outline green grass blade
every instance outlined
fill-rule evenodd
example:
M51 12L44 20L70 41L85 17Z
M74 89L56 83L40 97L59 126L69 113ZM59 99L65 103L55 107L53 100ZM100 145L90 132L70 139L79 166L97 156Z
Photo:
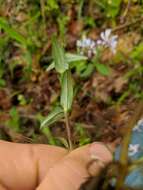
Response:
M8 22L2 17L0 17L0 28L1 28L7 33L9 37L15 40L21 44L25 46L27 46L27 41L24 37L24 36L19 33L13 28L10 27Z

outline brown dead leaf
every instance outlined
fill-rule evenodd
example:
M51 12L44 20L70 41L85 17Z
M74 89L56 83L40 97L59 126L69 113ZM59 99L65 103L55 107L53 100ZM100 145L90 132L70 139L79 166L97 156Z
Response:
M74 20L69 24L69 32L73 35L78 36L82 30L83 28L83 23L80 19L80 21Z
M114 88L116 93L118 93L122 91L125 85L126 83L127 85L127 80L122 77L117 78L114 82Z
M4 90L1 89L0 92L0 108L4 110L8 110L11 106L11 101L9 96L8 91Z
M112 98L111 96L112 92L117 93L117 94L122 92L126 85L128 81L127 80L123 78L122 73L118 72L114 70L113 69L109 77L101 76L101 75L97 73L93 76L92 87L96 89L95 90L94 94L96 98L100 101L107 102L110 96Z

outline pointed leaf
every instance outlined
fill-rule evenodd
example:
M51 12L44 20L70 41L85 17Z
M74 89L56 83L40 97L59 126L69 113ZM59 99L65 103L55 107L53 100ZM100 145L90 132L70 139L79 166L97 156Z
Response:
M40 127L43 128L41 127L48 126L54 123L63 117L64 115L63 109L61 107L57 107L50 113L49 113L48 117L42 122Z
M47 73L48 72L51 70L55 68L55 63L53 61L46 69Z
M78 61L87 60L87 57L85 56L75 54L67 53L65 55L67 62L68 63L74 62ZM47 73L48 72L53 69L55 68L55 62L53 61L46 69Z
M68 70L69 71L65 71L62 77L61 84L62 88L61 93L61 104L63 108L65 113L69 111L71 109L73 98L73 82L71 74L72 73Z
M64 50L57 40L55 39L57 38L53 37L52 42L52 51L53 57L55 64L55 68L58 73L64 73L69 67L68 63L67 62L66 56L65 55Z
M95 66L98 72L102 74L103 75L108 76L110 73L110 68L109 67L105 65L100 63L96 63Z
M66 53L66 55L65 55L67 59L67 61L68 63L73 62L85 60L87 60L87 57L82 55L74 54L70 53Z
M65 148L69 149L69 145L67 139L66 139L63 137L56 137L56 139L60 141L62 145L64 145Z

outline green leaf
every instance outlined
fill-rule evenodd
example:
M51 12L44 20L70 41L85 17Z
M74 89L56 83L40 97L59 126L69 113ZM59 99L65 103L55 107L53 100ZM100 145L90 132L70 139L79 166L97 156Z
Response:
M57 38L53 37L52 42L52 53L55 64L55 68L57 72L62 74L63 73L69 68L69 66L67 62L66 56L65 55L64 50L57 40L55 39Z
M56 145L56 141L50 130L51 129L47 127L43 127L45 128L42 128L42 132L47 138L49 142L47 143L51 145Z
M85 69L80 73L80 77L85 78L91 76L91 75L94 70L95 69L93 64L87 64Z
M57 141L58 139L62 145L64 145L65 148L69 149L69 145L67 140L65 138L61 137L56 137Z
M70 53L66 53L66 55L65 55L68 63L73 62L85 60L87 60L87 57L85 56L74 54Z
M27 78L29 78L32 72L32 56L31 52L27 49L26 49L23 55L23 58L27 64L25 68L24 69L25 73Z
M51 11L55 9L58 9L59 6L58 5L57 0L47 0L47 5L48 7Z
M61 85L61 104L63 108L65 113L66 113L71 109L73 98L73 82L71 74L72 73L68 70L69 71L65 71L62 76Z
M0 87L4 87L6 85L6 81L0 78Z
M142 42L137 46L135 47L131 53L131 57L132 59L141 60L143 57L142 53L143 51L143 43Z
M75 54L67 53L66 52L65 56L68 63L80 61L85 60L87 60L87 57L85 56ZM55 62L53 61L47 68L46 70L47 72L55 68Z
M103 64L99 63L95 63L95 66L98 72L103 75L108 76L110 73L110 68L107 66Z
M107 16L110 17L115 18L118 14L120 10L121 6L122 0L103 0L101 1L97 4L101 5L101 6L104 10Z
M48 126L54 123L63 117L64 115L63 109L61 107L57 107L50 113L49 113L48 117L42 122L40 128L43 128L44 126Z
M6 120L6 125L14 130L14 131L19 132L20 130L20 117L18 112L16 108L14 107L10 110L10 114L11 118L7 121Z
M55 68L55 63L53 61L46 69L47 73L48 72L51 70Z
M4 18L0 17L0 28L2 28L8 35L10 37L15 40L21 44L25 46L27 46L27 40L23 37L24 36L19 33L14 29L9 26L9 24Z

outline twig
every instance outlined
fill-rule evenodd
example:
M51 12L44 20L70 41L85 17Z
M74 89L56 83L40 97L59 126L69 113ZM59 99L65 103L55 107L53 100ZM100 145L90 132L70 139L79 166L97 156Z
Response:
M125 28L138 23L139 22L143 21L143 17L141 17L131 22L128 22L124 24L118 26L112 29L114 30L111 31L115 32L119 30L121 30Z
M127 15L130 8L131 2L131 0L128 0L128 2L124 12L120 19L121 21L121 23L123 23L125 18Z

